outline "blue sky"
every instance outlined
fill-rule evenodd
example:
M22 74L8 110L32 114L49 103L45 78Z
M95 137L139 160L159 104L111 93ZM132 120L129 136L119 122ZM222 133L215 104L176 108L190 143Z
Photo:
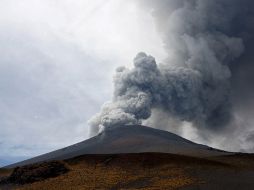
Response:
M162 43L157 33L150 13L140 10L134 1L126 1L122 0L116 1L60 0L2 0L0 4L0 136L0 165L20 160L63 147L88 138L89 128L86 121L98 111L103 103L111 98L112 93L112 76L116 67L123 65L130 66L135 55L140 51L144 51L155 56L160 61L166 58Z

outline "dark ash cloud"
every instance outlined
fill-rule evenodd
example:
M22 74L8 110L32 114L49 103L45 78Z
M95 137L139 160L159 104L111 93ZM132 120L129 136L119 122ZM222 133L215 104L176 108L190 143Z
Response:
M253 58L254 6L254 2L250 0L161 0L157 1L140 1L140 5L145 8L153 14L166 49L168 56L167 60L157 65L154 58L143 53L139 53L134 60L134 67L130 69L122 67L118 68L114 80L115 89L113 100L103 106L101 112L90 120L90 124L95 133L100 125L106 128L113 125L124 124L135 124L140 123L150 117L153 109L162 110L167 113L170 118L174 117L178 120L191 122L196 128L212 131L217 131L231 124L237 111L237 105L243 103L243 97L247 103L252 100L253 85L254 79L252 75L253 67ZM239 94L240 91L244 92L244 97Z

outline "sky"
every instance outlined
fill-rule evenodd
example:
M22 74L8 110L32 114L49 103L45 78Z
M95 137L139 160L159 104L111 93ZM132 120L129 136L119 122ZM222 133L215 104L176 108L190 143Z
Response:
M112 76L116 67L123 65L131 66L134 56L140 51L144 51L157 57L159 62L166 57L162 42L156 30L152 16L147 12L138 8L137 4L133 1L77 0L73 1L69 0L1 0L0 5L0 147L1 151L0 158L0 165L6 164L51 151L89 138L89 127L86 121L99 110L104 101L111 100L112 92Z
M145 125L173 132L193 141L229 151L254 152L253 108L254 102L253 74L254 70L253 60L254 2L249 0L127 0L0 0L0 166L15 162L48 152L88 139L93 131L98 133L98 125L109 126L113 123L137 123L141 121Z
M89 120L93 134L106 130L113 126L118 126L142 123L144 125L173 132L195 142L216 148L229 151L250 152L254 151L253 107L254 103L254 90L253 86L254 58L253 54L254 40L253 34L254 30L254 5L253 0L139 0L140 9L145 10L152 15L159 35L163 42L163 48L167 54L166 59L158 62L159 55L144 51L136 56L132 67L121 67L116 70L114 81L113 98L108 102L102 105L101 110ZM152 46L153 41L148 38Z

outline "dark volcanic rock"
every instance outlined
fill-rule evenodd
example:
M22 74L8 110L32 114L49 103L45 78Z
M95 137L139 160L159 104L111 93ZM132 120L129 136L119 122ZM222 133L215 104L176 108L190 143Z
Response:
M15 168L10 176L2 181L2 183L22 184L37 182L35 181L40 181L48 178L55 177L65 173L69 171L69 170L65 163L63 162L57 161L53 161L51 162L44 162L42 163L29 165Z

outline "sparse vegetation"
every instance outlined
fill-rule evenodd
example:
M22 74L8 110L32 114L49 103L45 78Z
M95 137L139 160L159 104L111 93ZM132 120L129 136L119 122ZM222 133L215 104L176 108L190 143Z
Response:
M26 184L23 183L17 186L11 186L12 189L27 190L73 190L108 189L112 190L125 189L154 190L163 189L171 190L211 183L211 182L205 180L211 179L215 176L215 180L221 180L221 178L216 177L216 172L222 173L226 171L229 173L235 171L237 163L230 163L224 162L224 158L203 159L177 155L154 153L145 153L141 154L130 154L108 155L86 155L67 160L64 162L52 162L27 166L20 171L18 169L14 170L10 176L16 175L16 180L27 178L26 176L37 176L35 182ZM49 168L60 163L57 168L68 165L69 172L57 173L61 175L54 177L50 174L45 177L46 173L50 173L54 171ZM227 176L223 175L223 182ZM24 169L23 175L21 174Z
M165 189L173 189L184 186L192 184L195 182L191 177L187 175L184 170L174 165L167 165L149 166L145 166L139 163L134 164L133 162L122 162L118 159L110 161L113 163L104 163L103 160L98 160L93 163L90 161L82 161L82 158L79 163L77 160L74 164L70 163L71 171L68 173L57 178L54 178L24 186L19 189L60 189L64 190L71 189L113 189L137 189L135 188L144 189L156 189L160 188Z

